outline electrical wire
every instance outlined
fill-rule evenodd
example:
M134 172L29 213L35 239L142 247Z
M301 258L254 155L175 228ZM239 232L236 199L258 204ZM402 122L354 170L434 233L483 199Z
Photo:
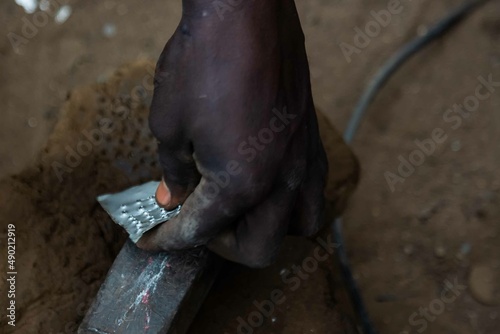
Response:
M442 35L471 14L478 6L486 3L491 0L475 0L466 2L449 13L435 25L429 29L427 33L418 37L406 44L393 55L379 70L369 83L359 100L350 118L343 136L346 143L351 144L370 104L393 73L406 61L427 45ZM359 318L362 333L367 334L375 334L377 333L371 321L358 286L354 278L347 254L344 239L342 233L342 217L338 217L332 224L332 229L334 241L337 245L337 255L341 269L341 273L346 285L355 311Z

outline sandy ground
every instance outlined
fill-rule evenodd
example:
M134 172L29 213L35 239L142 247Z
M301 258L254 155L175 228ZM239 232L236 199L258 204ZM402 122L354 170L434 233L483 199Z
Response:
M500 199L500 153L496 148L500 135L500 88L493 88L472 114L447 122L443 118L448 109L475 95L479 76L500 81L500 2L492 1L445 37L433 44L405 65L390 81L372 105L353 146L363 166L363 179L345 217L346 241L354 270L376 327L384 333L497 333L500 326L500 314L498 288L500 265L499 203ZM180 14L180 1L150 1L146 4L127 0L123 1L69 1L73 11L69 19L60 26L51 21L40 25L21 48L14 50L8 38L0 39L0 92L3 120L0 125L0 175L13 174L32 163L58 118L59 107L74 87L106 80L120 64L144 57L155 59L176 25ZM355 27L364 28L366 23L374 19L370 11L388 9L388 1L369 0L338 1L309 0L297 2L306 34L316 105L326 113L337 127L342 129L363 88L382 63L404 42L425 31L429 25L462 1L402 1L402 11L391 16L391 21L348 61L339 46L342 42L354 45ZM240 304L238 310L251 309L253 300L264 296L263 287L283 287L279 281L265 280L259 274L233 268L217 285L195 321L192 332L218 333L223 328L236 328L237 316L224 291L238 288L247 293L248 306ZM291 302L293 310L280 310L255 333L332 333L318 305L329 299L327 289L329 276L326 269L318 272L301 287L300 298ZM418 147L415 142L431 138L436 130L443 139L413 172L408 172L392 191L386 180L386 172L398 174L399 155L407 159ZM12 32L22 36L24 25L34 19L11 0L0 3L0 16L2 35ZM308 313L316 320L297 328L287 327L287 319ZM455 290L446 291L448 284L455 285ZM256 296L257 285L262 295Z

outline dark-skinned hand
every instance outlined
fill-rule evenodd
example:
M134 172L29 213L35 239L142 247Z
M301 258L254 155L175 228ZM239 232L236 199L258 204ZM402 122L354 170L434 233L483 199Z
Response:
M137 244L140 248L153 251L164 250L169 251L186 249L202 245L227 259L253 267L261 267L271 264L286 234L313 236L323 224L324 190L328 168L325 153L319 136L317 120L311 93L309 70L300 21L293 1L269 0L240 1L238 6L223 12L207 0L183 0L183 17L179 26L163 51L157 64L154 93L149 122L153 133L159 142L159 154L164 177L156 193L158 203L169 210L183 204L179 215L144 235Z

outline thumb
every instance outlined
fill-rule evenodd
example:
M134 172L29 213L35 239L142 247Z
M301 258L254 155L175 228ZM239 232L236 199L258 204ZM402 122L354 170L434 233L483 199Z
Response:
M162 179L157 189L155 194L157 203L161 206L164 207L170 207L172 198L171 193L163 178Z

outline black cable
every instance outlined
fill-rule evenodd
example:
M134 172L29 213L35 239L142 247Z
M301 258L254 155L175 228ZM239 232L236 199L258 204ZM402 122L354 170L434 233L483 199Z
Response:
M384 85L390 77L401 65L424 47L437 38L441 36L469 15L480 5L484 4L490 0L475 0L468 1L452 11L434 26L424 35L418 37L406 44L387 61L372 79L362 95L352 114L344 133L344 139L347 144L352 142L367 109L379 91ZM344 241L342 234L342 218L340 217L333 222L332 227L334 241L338 246L337 253L342 275L346 285L355 311L359 317L361 323L361 327L364 334L375 334L376 331L372 324L358 286L355 282L350 264L348 259Z
M365 90L354 110L344 133L344 138L347 143L351 143L362 119L369 105L392 74L407 60L432 41L442 35L471 13L477 6L487 2L490 0L475 0L473 1L468 1L452 11L434 26L425 34L416 38L405 45L385 63L373 78Z

